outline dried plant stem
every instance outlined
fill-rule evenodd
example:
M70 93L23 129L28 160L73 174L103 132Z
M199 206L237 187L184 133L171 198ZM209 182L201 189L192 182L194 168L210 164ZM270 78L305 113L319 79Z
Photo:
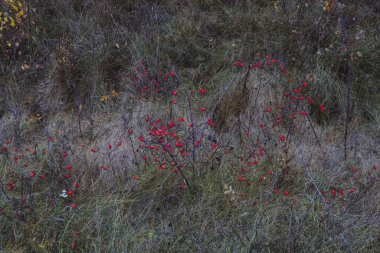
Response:
M352 250L351 245L347 239L344 235L344 228L340 223L339 221L335 219L331 211L331 210L327 204L325 198L324 198L320 189L317 183L313 177L309 169L307 164L303 158L302 161L305 173L307 177L310 181L315 189L323 204L326 213L331 224L334 225L337 229L341 240L347 252L352 253Z

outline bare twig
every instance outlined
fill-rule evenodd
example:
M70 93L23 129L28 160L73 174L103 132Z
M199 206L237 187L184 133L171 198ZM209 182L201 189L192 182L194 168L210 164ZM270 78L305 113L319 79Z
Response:
M124 122L124 129L125 131L123 132L127 133L127 135L129 139L131 145L135 160L137 162L138 160L134 145L133 146L133 141L131 136L128 131L129 120L128 119L124 114L122 117L122 118Z
M193 173L197 172L196 171L195 165L196 157L196 135L195 128L194 123L195 125L194 118L194 112L192 106L191 94L187 96L188 100L188 105L190 113L191 131L192 129L191 135L192 133L192 158L193 162L192 165Z
M313 125L311 120L309 114L305 115L307 116L308 121L310 125L316 140L319 147L321 147L321 144L320 139L314 127L314 125ZM304 110L303 106L300 107Z
M347 160L347 145L348 131L348 127L350 119L350 111L352 83L352 73L353 71L351 62L351 58L347 59L346 60L348 61L347 66L347 71L345 74L347 78L346 83L347 81L347 88L346 105L346 109L344 125L345 125L344 136L344 159ZM339 19L339 23L340 31L341 29L343 35L342 38L342 45L345 51L348 51L348 46L347 39L348 41L346 30L346 17L343 9L342 11L341 9Z
M322 194L320 189L318 186L317 182L316 182L308 168L308 166L304 159L304 158L302 158L303 167L306 175L314 187L323 204L325 210L327 214L329 220L337 229L341 240L347 252L351 253L352 251L351 245L344 235L344 228L334 217L329 206L327 204L325 199ZM302 157L304 156L302 153Z

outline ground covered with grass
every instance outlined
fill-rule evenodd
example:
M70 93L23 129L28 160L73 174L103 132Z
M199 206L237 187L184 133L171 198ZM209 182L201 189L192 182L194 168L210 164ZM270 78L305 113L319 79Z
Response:
M380 4L375 1L310 1L306 0L250 1L197 0L193 1L43 0L3 0L0 7L0 252L378 252L380 247L380 189L379 176L380 111L379 38Z

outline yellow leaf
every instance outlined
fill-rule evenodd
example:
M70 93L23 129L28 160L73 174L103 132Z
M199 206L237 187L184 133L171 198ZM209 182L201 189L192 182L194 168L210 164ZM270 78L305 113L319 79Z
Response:
M22 70L25 70L30 69L30 65L27 64L23 64L21 67Z
M12 8L17 12L18 11L18 7L14 5L11 5Z
M32 121L36 122L41 120L42 119L42 115L38 113L37 114L33 114L31 117Z
M10 22L11 27L15 27L15 22L13 18L11 17L10 16L11 24Z
M330 1L326 1L324 6L323 9L327 12L331 12L334 8L336 4L336 0L328 0Z
M115 98L116 97L119 95L115 90L112 90L111 96Z

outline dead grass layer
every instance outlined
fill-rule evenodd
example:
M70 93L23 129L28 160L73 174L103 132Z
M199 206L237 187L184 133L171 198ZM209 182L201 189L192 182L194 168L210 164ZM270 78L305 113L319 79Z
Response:
M0 252L69 252L71 243L75 241L82 252L378 252L380 247L380 193L379 174L368 175L379 162L380 60L379 38L380 6L376 1L337 1L332 11L326 11L325 1L227 1L221 0L171 1L93 1L43 0L30 2L29 22L17 29L3 33L0 39L0 144L9 138L16 147L45 147L47 138L53 135L58 149L49 150L50 162L60 167L60 148L72 147L80 159L81 189L77 198L78 208L57 217L57 209L37 206L35 219L28 222L0 219ZM240 85L243 75L230 67L237 60L250 63L257 52L270 55L285 64L293 80L306 80L313 85L315 96L330 109L324 114L316 113L312 118L316 136L311 132L296 138L289 148L295 157L289 164L291 170L278 194L274 194L270 180L257 180L252 187L245 187L237 179L240 168L231 159L201 167L202 177L193 181L193 189L180 190L174 177L147 166L135 157L129 144L122 146L108 174L98 168L102 160L90 155L90 147L105 147L111 142L128 143L128 128L138 133L147 129L143 119L146 115L159 115L166 118L167 95L151 98L141 96L140 88L147 84L138 68L145 68L149 79L157 78L165 68L175 74L166 93L175 88L180 95L203 86L207 88L207 96L203 103L210 111L206 116L197 116L199 120L215 119L216 125L212 136L240 150L241 125L248 128L260 121L256 111L264 111L266 102L275 102L283 90L284 81L273 74L252 74L243 93ZM356 189L344 205L336 200L326 208L313 182L328 193L333 189ZM280 147L273 145L273 156L268 169L273 169L275 178L283 164ZM347 142L348 158L344 159L344 124L349 109ZM6 163L0 162L0 179L4 179L11 169ZM175 109L174 115L189 117L187 109ZM358 168L358 181L353 180L352 168ZM8 49L8 41L19 47ZM47 161L40 160L35 164L44 166ZM81 233L80 237L73 236L73 230ZM259 96L256 87L264 86ZM289 196L281 194L286 186ZM131 76L140 78L136 85ZM181 96L177 103L186 103Z

